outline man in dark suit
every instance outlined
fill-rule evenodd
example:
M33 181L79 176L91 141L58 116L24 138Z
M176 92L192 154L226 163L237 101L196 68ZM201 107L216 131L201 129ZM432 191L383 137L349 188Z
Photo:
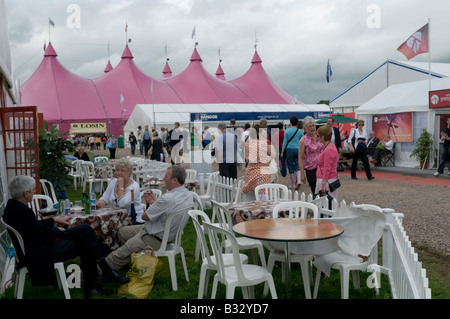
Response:
M342 146L340 133L338 128L336 127L334 127L334 121L333 117L329 117L327 120L327 125L329 125L332 129L332 137L331 141L334 142L334 143L339 153L342 149Z
M9 184L9 190L12 198L8 200L2 217L5 222L19 232L24 242L25 257L20 250L16 250L22 265L27 266L31 281L33 285L49 285L57 283L53 266L55 262L62 262L73 259L79 256L84 280L84 294L86 298L93 296L104 296L110 294L95 284L97 274L97 264L103 272L103 282L110 282L127 283L129 279L121 276L111 269L104 258L101 247L94 231L89 224L83 224L66 229L54 226L55 224L68 225L69 216L65 217L58 217L38 220L34 212L27 206L33 199L33 195L36 189L36 182L32 177L19 175L12 178ZM18 247L14 236L12 236L14 245Z
M370 136L368 141L367 142L367 146L368 150L367 152L369 156L373 156L376 147L379 143L379 139L376 136L376 135L375 131L371 131L369 134Z

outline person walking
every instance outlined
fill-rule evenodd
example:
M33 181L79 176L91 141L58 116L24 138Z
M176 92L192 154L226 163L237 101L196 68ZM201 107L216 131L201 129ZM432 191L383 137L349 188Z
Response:
M371 173L370 166L368 161L366 141L368 140L367 132L363 129L364 125L364 120L358 120L356 124L356 128L352 130L351 134L349 136L348 140L352 154L353 154L353 160L351 170L351 178L356 180L357 179L356 175L356 171L358 158L361 158L365 171L368 180L374 179Z
M143 155L144 148L143 143L143 135L144 131L143 131L141 126L138 126L137 134L137 138L139 145L139 149L140 155Z
M220 123L218 126L219 133L215 140L216 150L216 156L219 167L219 172L220 176L236 179L237 177L237 136L227 131L227 127L224 123Z
M135 150L137 142L136 136L135 136L133 132L130 132L130 134L128 138L130 144L131 150L131 154L134 155L135 155Z
M290 127L285 130L281 156L285 156L287 160L287 165L290 176L291 182L290 188L299 190L301 183L300 172L298 162L298 151L300 139L303 137L303 132L297 127L298 123L298 119L295 115L290 118Z
M148 125L145 125L144 131L143 134L143 138L144 152L145 158L148 158L149 156L148 154L149 150L152 145L151 134L149 130Z
M301 139L299 143L299 152L298 159L299 164L302 183L305 184L308 182L312 194L315 194L316 187L318 160L319 155L323 152L323 145L320 141L315 122L311 116L307 116L303 121L305 129L305 135Z
M447 125L441 133L441 141L443 141L442 149L440 157L439 168L438 166L438 171L434 173L434 176L439 176L439 175L444 173L444 170L446 162L450 157L450 116L448 116L447 119ZM448 174L450 177L450 164L449 166L449 170Z
M115 139L114 135L111 135L109 141L107 145L110 153L110 159L115 159L115 155L117 146L117 141Z

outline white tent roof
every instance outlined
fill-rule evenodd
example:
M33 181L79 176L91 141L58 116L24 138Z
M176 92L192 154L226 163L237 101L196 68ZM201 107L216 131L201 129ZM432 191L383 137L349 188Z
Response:
M368 101L387 88L391 86L403 83L409 83L415 81L427 80L429 76L428 63L396 61L389 59L369 73L360 80L332 100L331 105L332 108L343 107L356 107L361 106ZM450 76L450 63L431 63L431 75L433 79Z
M258 114L261 118L268 114L267 119L270 120L270 115L283 113L285 112L298 114L299 118L303 118L303 114L313 113L320 117L328 116L330 112L328 105L322 104L154 104L137 104L124 127L124 131L133 131L139 126L147 125L152 126L154 122L155 117L157 126L166 125L172 126L176 121L183 125L190 124L193 114L224 114L231 113L236 120L251 121L251 119L244 118L251 113ZM239 112L244 117L239 119ZM219 118L216 122L223 122ZM214 121L210 119L209 122Z
M418 81L394 85L390 86L374 97L361 105L355 111L357 115L384 114L389 114L405 112L429 112L429 107L428 94L430 86L429 80L421 80L423 81ZM431 90L450 89L450 78L443 78L441 79L431 79Z

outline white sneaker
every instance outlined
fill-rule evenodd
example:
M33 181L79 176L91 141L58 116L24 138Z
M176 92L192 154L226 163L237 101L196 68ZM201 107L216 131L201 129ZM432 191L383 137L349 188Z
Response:
M435 172L434 175L435 176L439 176L441 174L439 172Z

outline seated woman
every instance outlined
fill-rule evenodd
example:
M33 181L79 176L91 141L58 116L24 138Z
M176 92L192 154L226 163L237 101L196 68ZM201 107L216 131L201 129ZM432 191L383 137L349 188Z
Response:
M142 220L143 206L141 200L139 183L130 178L133 170L133 164L125 158L121 158L115 162L115 178L111 180L106 190L97 202L97 208L101 208L110 205L116 206L127 210L128 213L131 217L131 204L132 200L131 195L131 190L134 189L134 204L136 215L136 220L132 223L141 224L145 222Z
M391 139L389 134L386 134L383 140L376 147L372 157L371 162L377 165L381 165L381 158L384 153L385 149L388 154L392 153L392 151L394 143Z
M88 155L85 151L83 147L78 147L76 152L72 155L78 159L86 161L90 161L90 159Z

